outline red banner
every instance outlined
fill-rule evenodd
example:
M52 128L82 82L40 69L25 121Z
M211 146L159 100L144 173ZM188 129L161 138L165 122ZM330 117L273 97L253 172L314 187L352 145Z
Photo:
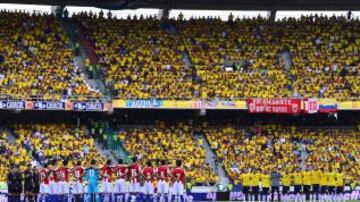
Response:
M304 113L310 114L317 113L319 109L319 103L317 99L315 98L310 98L308 99L304 99Z
M301 111L301 99L267 99L258 98L254 99L246 99L246 101L249 113L273 113L292 114L299 114Z

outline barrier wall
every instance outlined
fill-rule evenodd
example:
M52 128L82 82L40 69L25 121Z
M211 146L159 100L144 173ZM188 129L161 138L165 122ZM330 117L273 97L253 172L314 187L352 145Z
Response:
M339 110L360 110L360 100L354 100L338 101L334 99L318 99L314 98L310 99L276 99L248 98L250 99L238 100L159 100L155 99L147 100L102 100L80 101L73 100L71 101L39 101L17 100L0 100L0 110L40 110L63 111L93 111L97 112L110 111L114 109L166 109L211 110L247 110L251 113L278 113L297 114L305 110L305 113L311 112L312 113L326 113L335 112ZM314 108L307 110L309 106ZM308 104L311 99L311 105Z

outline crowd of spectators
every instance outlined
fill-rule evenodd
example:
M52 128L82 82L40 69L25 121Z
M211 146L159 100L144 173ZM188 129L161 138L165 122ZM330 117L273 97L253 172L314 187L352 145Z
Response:
M73 19L79 21L87 33L89 33L93 42L98 62L102 67L106 78L105 84L115 89L115 95L121 98L138 99L147 99L151 98L166 99L191 99L196 88L192 81L193 75L192 69L185 65L183 59L184 45L177 32L166 24L161 22L157 19L151 17L146 19L142 17L131 19L102 18L101 16L92 15L83 13L73 17Z
M342 99L359 96L359 81L358 77L359 61L358 57L360 41L359 36L359 19L348 19L342 16L335 17L319 16L304 16L298 19L292 18L285 18L272 22L266 18L260 17L244 19L232 19L226 22L216 18L206 18L172 21L162 21L152 18L137 17L125 19L106 19L100 16L83 13L73 18L82 22L86 30L93 39L99 61L107 75L107 83L113 85L119 98L136 98L143 99L147 98L178 99L201 98L221 98L230 99L248 97L321 97ZM188 52L193 66L185 65L182 58L184 51ZM290 55L290 63L280 54L285 52ZM227 71L226 66L232 68Z
M16 143L25 146L41 164L49 163L52 160L68 160L70 166L75 165L76 161L81 160L84 164L84 166L88 166L91 159L95 159L101 164L105 162L103 158L97 150L95 146L95 140L91 137L91 133L86 130L85 126L77 126L73 124L63 123L47 123L41 124L39 123L33 124L27 123L29 124L16 124L12 126L13 130L17 137Z
M196 184L206 185L218 183L218 176L216 176L214 171L209 166L206 161L206 154L205 150L202 146L201 140L196 139L193 135L192 127L186 123L180 122L176 124L167 124L163 122L159 122L153 127L147 127L125 128L119 129L118 137L123 143L125 149L132 155L137 156L144 165L149 160L157 161L162 160L167 160L170 166L175 166L176 159L181 159L184 163L184 168L186 169L188 180Z
M360 41L359 36L360 26L359 19L348 19L342 16L332 17L314 15L298 18L285 18L272 22L268 19L260 17L245 19L237 19L226 22L216 19L192 19L176 23L186 41L187 48L198 75L201 87L202 97L234 98L239 97L321 97L342 99L359 96L359 47ZM290 64L286 65L285 59L280 53L289 53ZM230 60L231 71L226 71L224 64Z
M82 100L86 97L99 97L100 93L96 90L90 88L88 84L84 81L84 75L74 62L74 56L70 45L68 36L62 28L58 20L53 14L28 13L21 11L11 12L0 10L0 53L3 57L4 62L0 66L0 94L19 99L28 98L51 99L59 100L63 98L75 97Z
M265 173L270 170L278 170L283 173L292 174L307 168L327 171L341 169L345 176L348 183L353 182L360 184L360 147L360 135L359 128L309 128L297 126L263 125L257 125L253 127L235 127L231 126L225 127L203 127L203 131L212 148L223 162L225 170L230 177L235 181L239 181L241 173L246 173L250 170Z
M279 19L274 22L267 18L259 17L239 19L230 18L226 22L216 18L183 19L162 21L155 18L142 16L118 20L109 13L106 19L104 13L96 14L83 12L71 17L73 21L79 22L81 33L86 33L92 42L97 62L105 76L105 84L114 89L115 96L119 98L138 99L184 99L213 98L232 99L248 97L314 97L343 99L360 96L359 70L360 24L358 18L347 18L343 16L320 16L316 15ZM0 11L0 53L6 61L0 66L0 94L10 95L14 97L43 97L49 99L60 99L64 96L84 96L99 97L100 93L90 88L83 79L84 75L74 63L72 50L69 45L69 40L55 16L35 13L12 12ZM290 57L283 57L286 52ZM187 54L191 63L187 62Z
M19 170L24 171L31 162L31 159L26 150L19 142L17 142L13 144L8 141L8 135L9 131L5 130L0 130L0 182L2 182L6 181L7 175L9 170L8 170L10 165L13 164L19 165Z

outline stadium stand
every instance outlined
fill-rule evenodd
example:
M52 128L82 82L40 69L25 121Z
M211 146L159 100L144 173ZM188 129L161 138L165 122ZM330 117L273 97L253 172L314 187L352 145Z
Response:
M14 144L9 143L7 140L7 133L9 133L5 130L1 130L0 135L0 182L2 182L6 181L7 176L9 169L9 167L12 163L18 165L21 171L24 171L26 167L30 164L31 160L31 159L26 150L21 144L21 143L17 142Z
M249 97L321 97L342 99L359 96L358 80L359 59L357 58L359 41L357 35L359 31L359 23L357 19L348 20L344 17L304 16L300 19L286 18L273 22L261 17L245 19L237 19L233 21L225 22L218 19L191 19L187 21L171 21L164 23L152 18L126 19L121 20L92 17L82 14L73 18L82 21L85 28L94 41L99 62L103 66L107 79L107 83L113 85L119 98L137 98L141 99L156 98L166 99L213 98L217 97L231 99ZM286 70L283 59L279 56L283 52L289 52L292 58L292 68ZM186 49L194 66L187 68L181 58ZM169 28L177 29L180 34L170 32ZM225 64L230 67L231 71L226 71ZM130 72L140 72L136 75L130 75Z
M360 178L358 157L359 159L359 143L360 137L359 128L342 128L338 127L330 128L309 128L298 126L260 125L256 125L252 127L235 127L231 126L225 127L204 127L203 130L212 148L216 153L224 162L224 167L229 176L234 180L240 181L240 174L251 170L258 170L263 173L268 170L272 170L277 168L282 172L293 174L299 169L304 170L307 166L318 170L323 168L325 172L331 169L337 169L341 168L346 177L347 183L354 181L358 183ZM306 159L302 160L302 153L304 150L308 154Z
M118 138L122 141L124 146L131 154L139 157L144 165L149 160L157 161L160 160L167 160L171 166L175 166L175 162L178 158L184 161L184 167L186 170L189 180L196 184L206 185L218 183L218 177L205 161L206 155L205 151L201 144L197 141L195 139L192 132L192 127L188 124L179 121L177 124L171 124L164 122L158 122L155 127L149 127L121 128L118 132Z
M292 96L311 97L321 97L343 99L350 97L358 97L358 72L359 66L358 51L359 40L357 36L359 32L359 21L355 19L349 21L344 17L304 16L300 19L290 18L284 18L273 23L264 18L240 19L228 22L224 22L219 19L195 19L178 23L182 34L186 39L191 58L201 79L202 97L218 97L222 98L245 97L288 97ZM282 51L289 51L292 57L293 68L287 70L282 62L278 57ZM232 62L233 71L225 72L224 65L227 60Z
M102 66L106 79L106 84L115 88L115 96L120 98L143 99L155 98L160 99L191 99L197 86L192 81L192 69L186 66L182 60L182 56L184 49L184 45L177 33L165 24L154 18L124 19L107 19L83 13L77 16L73 16L73 19L81 23L85 33L88 33L93 41L98 62Z
M360 49L360 19L338 16L331 17L314 15L280 19L274 22L262 17L232 19L226 22L216 18L165 20L142 16L124 19L109 18L84 12L72 16L69 23L79 27L83 47L93 49L84 61L85 65L95 64L105 76L105 86L114 91L114 103L91 102L75 103L87 99L101 99L103 95L86 84L84 72L74 63L74 54L60 20L54 15L32 13L0 11L0 105L9 120L0 116L0 121L10 122L10 130L16 138L15 144L7 141L7 131L0 128L0 182L6 181L9 165L16 163L22 171L31 163L31 156L43 165L53 160L68 160L71 168L79 160L88 168L92 159L100 166L105 164L104 151L94 145L101 142L110 159L125 156L125 163L133 170L134 165L127 161L128 157L137 156L143 168L150 159L157 167L160 160L167 160L172 170L179 158L183 161L187 179L181 186L185 185L189 194L193 185L216 185L221 192L226 185L230 193L233 185L242 183L242 174L249 172L253 175L265 176L270 187L270 172L278 169L293 186L298 178L301 186L308 168L345 176L345 182L353 191L360 182L360 127L355 110L359 109L360 85ZM247 98L330 98L338 101L351 100L340 104L355 111L347 112L336 102L323 102L319 99L313 102L312 110L304 110L304 99L298 106L299 113L286 119L277 114L252 114L243 110L252 108L243 99L239 107L237 102L216 102ZM17 99L61 100L65 106L57 117L44 109L27 108L28 102L20 102L27 106L16 108ZM170 103L182 110L168 114L168 107L163 100L195 100L188 105L178 102ZM25 115L33 114L47 114L36 119L40 121L11 122ZM79 126L63 121L71 117L91 124ZM214 164L210 163L208 153L212 148ZM231 179L229 184L219 184L222 178ZM221 174L214 168L218 162L220 158ZM289 54L290 66L284 58L284 54ZM146 183L152 181L152 177L140 179ZM340 121L337 113L348 116ZM46 121L47 116L54 118L54 122ZM119 156L112 154L111 149L118 152ZM76 43L76 51L80 51L80 45ZM236 117L239 109L243 117ZM111 140L122 145L111 145ZM264 122L252 124L261 118ZM336 125L331 127L325 127L326 123ZM198 135L203 135L207 139L202 140ZM232 125L233 121L244 125ZM127 175L135 176L125 169ZM181 122L179 117L189 120ZM64 102L71 98L74 102ZM159 122L153 117L161 117ZM115 111L115 98L118 105ZM221 108L221 112L213 112Z
M277 47L273 47L273 44L263 42L261 30L256 30L265 20L260 18L254 19L239 20L234 23L230 23L224 22L219 19L194 19L187 21L179 22L178 26L187 44L191 59L196 69L201 87L201 98L212 98L216 97L221 98L266 97L287 97L291 96L290 92L287 87L290 83L290 81L285 73L276 62L277 51ZM232 61L231 66L231 72L225 71L224 65L227 60Z
M0 95L17 99L32 98L54 100L59 100L63 98L71 98L84 99L87 97L99 98L100 93L90 88L84 81L84 76L79 69L74 63L74 56L71 49L68 37L62 29L59 22L54 15L49 15L36 13L14 12L0 11L0 53L4 55L5 62L1 65L0 72Z
M25 124L16 124L12 126L14 132L17 136L17 144L24 145L27 149L33 153L35 158L42 164L47 163L51 160L69 160L69 166L74 166L77 160L83 161L84 166L88 166L91 159L96 159L101 164L105 162L102 156L97 151L95 147L95 142L88 131L87 133L85 126L76 127L75 125L66 123L29 123Z

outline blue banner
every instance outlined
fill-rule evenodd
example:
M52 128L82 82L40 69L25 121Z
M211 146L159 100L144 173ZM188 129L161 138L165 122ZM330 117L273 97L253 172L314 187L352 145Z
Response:
M126 107L131 108L159 108L163 106L163 101L161 100L126 100Z
M3 101L0 101L0 109L25 109L25 101L14 101L7 100Z
M104 109L104 103L100 102L74 102L73 106L73 110L78 111L103 111Z
M65 103L60 101L35 101L34 100L33 109L40 110L64 110L65 108Z

